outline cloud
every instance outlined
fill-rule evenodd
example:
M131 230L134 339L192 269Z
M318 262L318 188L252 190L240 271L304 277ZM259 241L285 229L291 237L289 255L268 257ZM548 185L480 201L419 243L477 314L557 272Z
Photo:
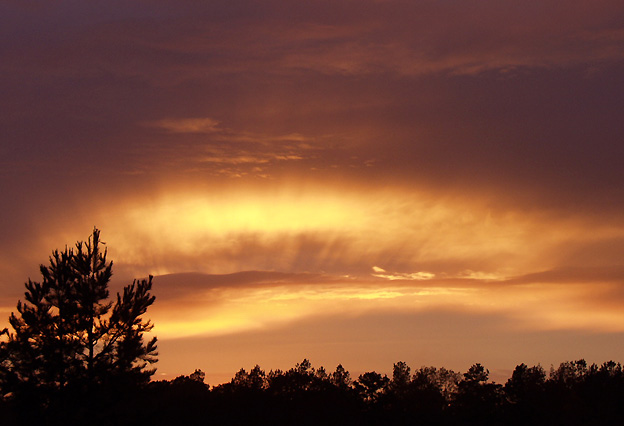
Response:
M489 281L465 280L461 283L453 279L443 280L388 280L386 285L363 278L331 276L293 275L257 272L222 276L174 275L156 278L154 292L159 303L152 311L152 317L159 326L159 333L166 337L189 335L218 335L235 334L246 330L274 328L300 319L335 315L360 316L376 312L380 315L403 312L414 314L441 310L479 315L500 315L506 318L510 332L534 330L573 330L591 333L621 332L623 316L620 303L612 303L615 295L622 301L622 288L617 293L614 286L608 283L562 285L527 284L510 286Z
M166 135L154 135L148 147L142 145L138 148L143 155L150 155L152 169L160 164L168 166L174 163L188 171L232 178L252 177L271 178L287 163L300 162L307 169L314 167L315 162L325 157L330 149L323 146L322 142L327 136L310 136L297 132L274 134L224 126L214 118L191 118L169 119L165 118L140 124L140 126L166 130Z
M372 276L385 279L392 281L397 280L429 280L435 278L435 274L428 272L402 273L385 273L388 272L379 267L373 266L373 272L375 272Z
M292 285L316 283L328 283L334 279L320 274L298 273L289 273L273 271L242 271L230 274L179 273L156 276L154 280L154 291L158 294L159 300L169 300L178 297L187 297L192 294L199 294L216 289L251 288L258 288L285 285Z
M559 268L551 270L528 274L508 279L503 282L511 284L525 284L529 283L546 284L586 283L624 283L624 266L618 265L611 265L607 266L595 267L588 266Z
M421 2L417 3L400 2L382 3L363 1L358 4L358 14L343 5L326 4L314 6L302 5L284 7L282 2L264 3L257 17L247 16L243 21L230 13L223 21L211 22L210 31L198 23L198 11L181 9L182 18L163 27L159 22L148 23L137 29L127 25L121 33L139 47L142 54L158 52L161 57L183 59L194 66L180 69L189 77L196 78L199 71L216 77L225 73L243 73L250 62L257 72L284 74L312 71L325 74L358 75L394 73L406 76L418 76L437 73L478 74L492 70L507 72L520 68L543 68L573 65L590 61L596 63L622 59L621 51L617 48L619 29L610 22L610 17L622 12L622 6L613 1L599 1L600 5L588 10L583 1L570 2L564 13L553 0L520 6L511 2L481 2L469 1L458 3ZM200 12L203 19L207 20L215 7L205 4ZM152 37L139 37L138 30Z
M313 175L336 180L368 181L372 185L403 182L408 187L438 191L469 192L500 204L562 206L621 213L622 173L616 158L621 122L615 115L621 108L621 31L611 18L623 14L620 2L602 0L589 9L585 1L570 1L564 11L556 1L526 4L511 2L359 2L356 12L350 3L287 4L283 1L249 2L242 8L212 2L179 4L165 1L145 11L134 2L119 3L115 12L103 5L92 8L31 9L7 4L1 27L6 32L2 109L11 112L0 119L10 138L1 158L22 177L31 169L47 169L46 176L31 174L28 180L48 181L70 171L76 176L121 174L175 180L190 174L199 180L225 177L275 179Z
M211 118L184 118L180 119L164 119L152 122L146 123L147 126L159 128L163 129L171 133L178 134L183 134L187 133L196 134L202 134L219 132L219 122Z
M622 59L620 30L611 18L622 14L622 6L615 1L599 0L591 9L581 0L569 1L565 11L554 0L521 4L510 1L420 2L358 2L356 14L351 5L330 3L293 5L282 0L257 4L247 1L241 9L210 3L200 5L195 2L183 4L166 1L143 12L134 2L118 5L116 14L110 12L108 5L68 12L62 8L54 12L9 8L2 23L13 34L20 34L21 28L31 25L39 30L33 41L21 39L20 49L14 47L7 49L8 59L4 67L22 66L32 72L80 73L91 76L109 73L122 79L139 78L161 87L175 87L207 78L219 81L226 75L244 76L248 73L292 76L311 71L329 75L382 75L419 76L442 73L475 75L494 70L506 73L525 68L567 67L590 62L596 65ZM57 26L64 29L62 35L56 31ZM79 14L82 19L70 19Z

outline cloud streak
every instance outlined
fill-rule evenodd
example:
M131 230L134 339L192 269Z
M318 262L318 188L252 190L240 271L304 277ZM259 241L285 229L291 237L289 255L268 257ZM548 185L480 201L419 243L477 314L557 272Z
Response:
M201 134L219 132L219 122L210 118L184 118L182 119L163 119L158 121L146 123L147 126L152 127L160 128L172 133L179 134L191 133L192 134L199 133Z

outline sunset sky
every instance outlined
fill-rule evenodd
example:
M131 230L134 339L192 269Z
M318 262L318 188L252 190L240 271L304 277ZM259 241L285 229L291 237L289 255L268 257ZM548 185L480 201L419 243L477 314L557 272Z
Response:
M139 277L154 275L155 303L148 312L159 340L158 379L205 370L210 385L229 380L239 368L288 369L304 358L331 371L341 362L354 375L368 370L391 374L393 362L404 361L414 369L427 364L462 371L479 361L501 382L518 363L549 365L572 359L624 361L624 3L620 0L308 0L158 0L56 1L2 0L0 4L0 313L4 323L23 294L26 279L40 280L38 268L54 250L86 239L97 225L114 264L113 292Z

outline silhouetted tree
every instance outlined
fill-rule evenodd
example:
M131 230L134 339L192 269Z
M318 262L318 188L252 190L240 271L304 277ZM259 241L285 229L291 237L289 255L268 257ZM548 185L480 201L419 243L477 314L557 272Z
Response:
M477 363L470 367L468 371L464 374L464 379L459 383L454 403L454 407L458 414L463 424L490 424L497 423L497 416L503 403L503 399L502 386L489 381L489 370L485 369L481 364Z
M567 388L572 388L581 382L588 371L587 362L583 359L578 360L562 362L557 369L551 368L550 377L550 381L558 383Z
M345 370L341 363L339 364L334 372L330 376L330 381L333 385L342 390L346 390L351 386L352 382L349 372Z
M586 412L586 417L594 420L596 424L621 424L624 414L624 372L621 364L613 361L604 362L599 368L596 364L592 364L588 369L579 392L584 403Z
M393 365L393 369L392 378L389 382L380 401L381 409L383 413L382 417L394 424L400 425L413 423L414 409L415 407L412 400L413 396L410 391L411 373L410 367L403 361L399 361Z
M582 394L582 388L588 373L588 367L587 362L583 359L578 360L562 362L558 368L551 367L550 376L546 384L546 394L550 408L551 421L557 416L557 420L570 425L583 424L582 419L585 413L585 409L586 401Z
M205 379L205 374L202 370L198 369L196 369L191 375L190 373L189 379L196 382L200 383L204 383Z
M543 412L546 405L545 396L546 378L546 374L544 370L540 365L529 367L523 363L516 367L504 387L504 391L509 405L508 410L515 424L538 424L543 416Z
M445 418L447 408L455 396L456 391L461 378L460 374L445 368L438 369L434 367L422 367L415 372L409 385L408 398L409 407L412 412L413 416L421 420L423 424L441 424Z
M510 379L505 384L504 389L508 399L513 403L525 403L543 392L545 384L546 374L544 370L540 365L532 367L529 367L523 363L515 367Z
M131 407L131 413L123 413L135 421L125 422L129 425L149 425L153 426L162 425L195 425L206 424L205 420L209 413L209 386L204 383L205 375L203 371L197 369L189 375L181 375L170 381L151 381L140 394L142 398L139 403Z
M392 379L390 383L390 387L394 392L399 393L405 393L408 387L411 380L410 373L411 375L411 369L404 361L400 361L395 363L393 367L393 374Z
M284 373L271 375L269 378L269 387L274 391L286 394L294 395L306 391L311 390L316 388L316 384L321 380L317 376L315 370L308 359L304 359L301 363L297 363L294 368L292 368Z
M432 367L422 367L417 371L415 372L412 381L412 387L424 390L435 390L440 393L446 403L450 402L457 391L458 385L461 380L461 374L443 367L439 369Z
M235 376L230 383L233 390L242 391L246 390L249 391L262 391L266 386L266 373L257 365L248 373L245 369L241 368L235 375Z
M390 379L385 375L383 377L381 374L374 372L366 372L358 377L357 381L354 384L355 388L361 396L364 401L369 403L373 403L377 402L387 387Z
M118 294L115 302L108 301L109 293L108 284L112 275L112 262L106 261L107 250L102 248L99 230L94 229L92 236L85 242L77 242L75 247L53 252L48 266L40 265L42 282L26 282L25 302L18 301L16 313L12 313L9 319L13 332L7 332L7 339L0 343L0 389L4 397L26 397L41 401L44 408L50 404L62 407L64 402L90 394L103 385L124 386L147 383L154 370L145 368L156 361L156 337L145 343L143 335L152 329L151 323L140 318L155 300L151 293L152 279L135 281Z

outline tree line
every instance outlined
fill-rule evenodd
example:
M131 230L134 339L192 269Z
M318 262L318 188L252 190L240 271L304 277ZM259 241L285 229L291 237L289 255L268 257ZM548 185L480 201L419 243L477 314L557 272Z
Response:
M504 385L490 381L488 370L481 364L474 364L463 374L445 368L421 367L413 372L405 362L395 362L391 377L373 371L364 373L355 378L340 364L332 373L321 367L314 369L309 360L305 359L287 371L272 370L267 373L257 365L249 371L241 368L229 382L211 388L204 383L204 373L199 370L188 376L180 376L170 381L152 381L147 388L147 408L162 424L182 420L188 424L252 425L256 424L279 425L601 425L621 425L624 418L624 374L621 364L611 361L598 365L581 360L564 362L547 372L542 366L517 365Z
M422 367L414 371L403 361L394 364L391 376L371 371L353 377L341 364L333 371L313 367L307 358L288 370L272 370L267 373L258 365L247 371L241 368L228 383L211 387L205 383L205 374L201 370L169 380L152 381L157 354L156 338L146 340L143 335L151 330L153 324L142 317L155 300L151 292L152 278L136 280L110 301L108 286L113 266L95 228L90 238L62 251L53 251L48 265L40 265L41 282L26 282L25 302L19 301L9 320L12 330L4 329L0 343L0 424L5 425L222 425L366 425L619 425L624 423L624 372L620 363L609 361L599 365L580 360L564 362L547 373L542 366L518 365L504 385L491 381L488 370L481 364L473 364L464 374L438 367Z

